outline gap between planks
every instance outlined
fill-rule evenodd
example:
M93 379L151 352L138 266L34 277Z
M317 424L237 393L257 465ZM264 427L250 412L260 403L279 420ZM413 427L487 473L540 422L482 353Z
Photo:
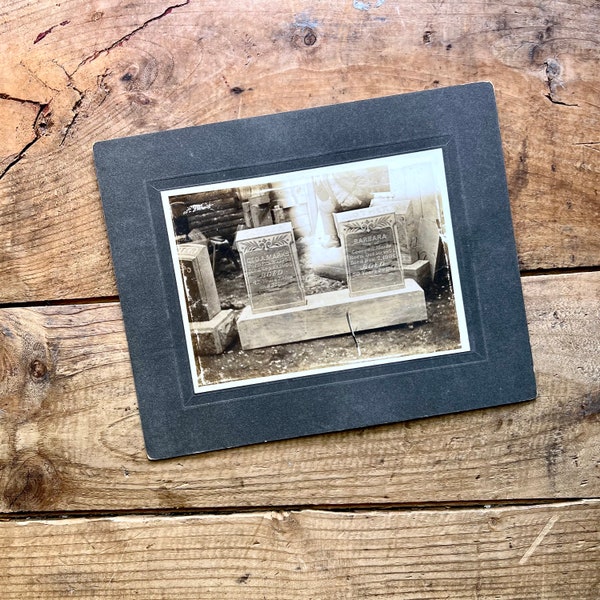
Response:
M34 308L60 306L113 303L119 303L121 298L117 295L83 298L72 298L37 301L3 303L0 299L0 310L6 309ZM520 278L526 278L548 276L572 275L582 273L600 272L600 265L589 265L591 266L567 268L527 270L520 271Z
M0 302L0 310L5 309L38 308L58 306L68 306L77 305L118 303L120 300L119 296L106 296L101 297L66 299L48 300L42 301L20 302L4 303Z
M562 498L558 500L550 498L520 499L468 502L433 502L412 504L392 503L353 504L346 505L326 504L237 506L193 508L146 509L142 508L105 511L49 511L0 513L0 523L26 520L39 521L61 520L66 518L79 519L106 519L126 517L155 517L224 516L239 514L257 514L267 512L288 512L319 511L337 514L383 512L460 512L501 509L549 507L559 508L567 506L594 504L600 501L600 498L592 497L588 498Z

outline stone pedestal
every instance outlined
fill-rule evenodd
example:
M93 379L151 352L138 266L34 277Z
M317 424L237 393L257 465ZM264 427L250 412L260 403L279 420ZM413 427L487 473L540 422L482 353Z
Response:
M207 246L199 243L190 243L177 246L178 256L183 279L186 302L193 346L196 354L201 355L222 354L235 335L235 325L233 311L227 310L222 312Z
M270 206L268 203L262 204L254 204L250 201L250 210L251 220L254 227L267 226L273 224L273 221Z
M311 265L314 272L319 276L344 282L347 282L346 270L344 264L344 256L341 248L330 248L326 249L321 249L311 257ZM426 289L431 282L431 273L429 261L424 260L418 260L412 263L403 265L404 276L414 280L422 287Z
M418 260L413 263L404 266L404 271L405 277L415 280L421 287L426 288L428 287L432 280L431 270L429 261L425 260Z
M269 192L263 190L262 192L249 196L247 200L249 205L250 215L253 228L254 227L268 226L273 224L273 220L271 212L271 200Z
M362 331L427 320L427 313L424 293L421 287L411 279L405 279L405 288L351 297L348 290L341 290L308 296L306 304L302 306L265 312L256 314L247 306L238 317L237 326L242 348L251 349L343 334L349 334L353 331Z
M207 245L200 243L188 243L177 246L178 256L183 280L189 319L191 321L208 321L217 315L221 309L208 250Z

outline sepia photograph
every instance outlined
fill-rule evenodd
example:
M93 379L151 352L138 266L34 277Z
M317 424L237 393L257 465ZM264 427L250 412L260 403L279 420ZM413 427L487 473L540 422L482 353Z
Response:
M161 195L169 238L195 392L384 363L469 351L468 332L463 306L442 150L435 149L236 181L162 191Z

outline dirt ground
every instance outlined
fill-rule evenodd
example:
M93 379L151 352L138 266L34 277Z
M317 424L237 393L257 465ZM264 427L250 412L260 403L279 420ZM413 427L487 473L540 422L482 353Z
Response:
M458 325L452 291L446 267L442 267L438 272L433 283L425 290L428 320L420 323L401 325L369 331L356 332L355 339L350 333L341 335L250 350L243 350L237 337L224 354L199 357L204 385L276 375L299 373L308 370L360 363L365 360L388 357L416 355L458 348L460 344ZM249 303L242 270L235 267L231 262L224 260L217 264L215 276L222 308L240 312ZM346 287L344 282L317 275L307 266L301 252L300 258L306 295L330 291Z

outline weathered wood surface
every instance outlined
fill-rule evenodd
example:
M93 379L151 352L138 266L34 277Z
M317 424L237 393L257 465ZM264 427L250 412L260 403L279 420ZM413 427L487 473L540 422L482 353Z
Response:
M523 278L540 397L534 402L394 425L255 446L154 463L146 460L119 306L114 303L0 310L0 362L6 375L0 381L1 434L0 447L0 505L3 511L135 510L142 508L203 508L399 504L600 497L600 272Z
M379 511L342 513L314 511L272 512L216 516L156 517L126 517L84 520L17 521L0 523L0 583L3 600L70 598L102 598L257 599L405 599L440 598L462 600L466 598L493 599L597 600L600 595L600 536L599 523L600 501L588 501L545 506L452 511Z
M600 468L600 272L523 278L539 393L536 402L152 463L145 456L119 304L91 302L33 308L0 308L0 519L0 597L5 598L299 598L573 598L594 600L600 596L600 501ZM0 7L0 304L112 297L116 291L92 159L92 144L102 139L480 80L491 80L496 90L520 264L523 271L600 265L600 205L598 198L600 135L600 6L592 0L503 3L446 2L328 1L140 0L51 1L9 0ZM89 517L98 511L145 511L229 511L231 515ZM262 512L277 507L328 507L348 510ZM528 503L522 507L457 508L457 504L484 504ZM40 516L73 516L80 510L88 517L40 520ZM427 505L436 510L389 510Z
M600 114L598 103L600 40L600 9L594 0L504 3L390 1L295 1L183 0L179 3L101 0L92 3L14 0L0 6L0 300L15 302L110 296L116 292L92 160L92 144L101 139L480 80L491 80L496 87L521 268L525 270L596 265L600 262L598 193Z

